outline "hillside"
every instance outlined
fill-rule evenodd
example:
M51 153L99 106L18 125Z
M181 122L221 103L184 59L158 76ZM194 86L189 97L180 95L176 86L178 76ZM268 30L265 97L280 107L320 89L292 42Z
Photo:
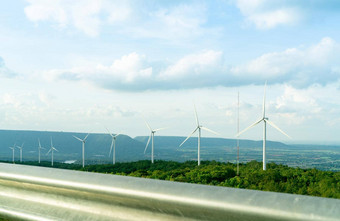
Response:
M38 150L38 139L40 139L41 145L47 149L42 151L42 160L48 160L51 158L45 154L50 147L51 138L52 138L54 147L60 151L55 153L55 161L80 160L81 158L81 151L82 146L81 142L75 139L72 135L83 138L87 135L84 133L60 132L34 131L0 130L0 153L2 157L2 160L12 160L12 151L8 148L15 144L20 146L24 142L23 159L25 161L37 160ZM88 161L103 162L107 162L111 160L108 156L111 143L111 137L107 134L93 134L91 133L87 140L85 148L85 156ZM129 161L147 159L143 153L144 149L144 144L126 135L120 135L116 143L116 158L120 161ZM19 150L16 148L16 159L19 160Z

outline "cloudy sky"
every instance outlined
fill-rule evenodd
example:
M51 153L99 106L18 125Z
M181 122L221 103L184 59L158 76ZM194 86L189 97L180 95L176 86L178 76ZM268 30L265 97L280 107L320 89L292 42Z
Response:
M94 132L105 132L105 126L115 133L120 132L133 136L149 134L143 116L153 128L170 127L157 134L186 136L195 128L195 121L193 103L195 103L201 124L220 133L222 137L234 138L237 128L237 93L240 92L240 129L245 128L261 117L264 82L268 83L266 104L268 118L293 138L288 139L273 128L268 128L268 139L286 142L331 143L340 143L340 3L336 0L285 0L279 1L265 0L167 1L63 0L15 0L0 2L0 129ZM241 136L245 139L262 139L262 129L260 125ZM215 136L204 131L202 136Z

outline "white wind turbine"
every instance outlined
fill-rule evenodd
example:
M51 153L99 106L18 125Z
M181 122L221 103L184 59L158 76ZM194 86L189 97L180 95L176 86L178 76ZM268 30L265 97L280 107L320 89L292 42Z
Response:
M113 164L115 164L115 157L116 153L115 148L116 150L115 146L116 148L116 140L117 138L120 134L121 133L114 135L106 128L106 129L111 137L112 139L111 145L110 148L109 157L113 148Z
M196 107L194 104L194 107L196 119L197 126L191 134L178 146L181 147L198 129L198 165L200 165L200 145L201 133L201 129L208 131L217 135L219 135L220 134L199 124L198 116L197 114Z
M85 144L86 140L89 135L89 132L85 137L84 139L81 139L73 135L73 137L82 142L82 166L84 169L85 161L85 155L84 157L85 153Z
M144 153L144 155L150 142L150 138L152 141L151 157L151 162L154 163L154 135L157 131L162 130L167 128L162 128L154 129L154 131L146 121L145 122L147 126L150 130L151 133L148 140L145 148Z
M39 146L38 146L39 160L38 158L39 165L41 161L40 162L41 154L41 150L44 149L46 149L42 147L40 141L40 139L38 139ZM52 139L52 138L51 137L51 139Z
M261 119L260 119L236 135L237 137L239 136L246 131L251 128L263 121L264 125L263 130L263 170L266 170L266 123L267 123L289 138L292 138L284 132L272 122L267 119L265 112L265 107L266 89L266 82L265 84L264 90L263 105L263 113Z
M22 152L24 144L24 142L21 146L17 146L17 147L20 151L20 162L22 162Z
M54 152L55 151L59 152L58 151L53 145L52 138L51 136L51 148L49 150L46 154L47 156L51 151L51 166L53 166L53 158L54 154L53 156Z
M12 148L12 161L14 164L15 160L14 162L15 150L15 145L14 143L13 147L9 147L11 150Z

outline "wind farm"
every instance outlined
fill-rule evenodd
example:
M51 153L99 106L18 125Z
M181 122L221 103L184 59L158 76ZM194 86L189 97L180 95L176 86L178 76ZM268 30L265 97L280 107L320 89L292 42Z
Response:
M166 128L153 129L148 122L144 120L146 125L150 132L150 136L138 136L134 138L128 136L120 133L114 134L106 128L107 134L97 133L91 133L92 138L87 149L87 157L85 154L85 143L87 143L90 133L69 133L75 140L82 143L80 156L77 145L73 140L65 139L63 135L64 141L58 139L59 146L63 152L58 153L57 162L64 163L62 162L80 163L84 169L86 157L89 164L104 164L108 162L104 149L100 148L110 143L109 158L112 152L111 162L114 166L117 162L116 156L117 152L116 145L118 140L119 148L119 157L118 162L126 162L146 159L146 152L149 146L151 146L151 163L154 164L154 154L155 140L157 145L157 155L160 160L172 160L182 162L189 160L196 160L199 167L202 160L216 160L220 162L232 162L237 164L236 174L239 175L239 164L249 162L253 160L262 161L262 170L267 170L267 162L276 162L295 167L302 167L306 168L316 166L319 168L328 168L335 171L339 170L337 157L338 153L334 155L328 155L326 150L320 160L330 158L323 163L308 162L308 158L304 159L305 149L298 145L290 145L279 142L267 141L267 124L273 127L282 134L291 140L291 137L277 126L267 117L266 104L266 93L267 81L264 86L261 118L240 132L239 128L240 116L240 100L239 91L237 94L237 104L235 110L235 123L237 127L237 139L229 138L234 136L231 134L225 137L201 124L197 112L196 106L194 103L194 116L196 124L194 129L187 137L175 136L161 136L156 140L155 133ZM262 141L241 140L240 136L253 127L263 122L263 137ZM23 144L28 140L14 139L9 142L22 142L22 146L16 146L19 150L19 162L23 164ZM41 164L41 152L43 149L40 138L34 136L29 137L38 140L38 163ZM58 150L53 146L51 137L51 146L46 155L51 153L51 165L53 166L55 161L54 152ZM34 150L27 149L25 162L34 160ZM215 138L208 138L202 137L202 130L209 132L218 137ZM191 137L197 132L198 134L196 143ZM258 153L261 144L262 148L262 158L261 160ZM12 162L15 163L15 153L12 148ZM59 137L59 133L54 133L49 136ZM292 150L295 155L291 155L287 150ZM332 151L337 149L336 145L335 147L329 147ZM43 141L46 145L46 136ZM270 151L268 156L268 147L270 147ZM11 134L6 137L13 137ZM28 146L33 146L29 142ZM202 144L204 148L202 153ZM240 149L240 141L242 145Z
M299 161L298 157L302 158L305 150L301 149L299 145L289 145L278 142L267 141L267 123L288 138L292 138L267 118L266 109L266 87L267 83L265 83L263 97L261 118L242 131L239 131L240 111L240 106L239 91L237 94L237 108L235 108L236 115L237 132L236 139L224 138L218 133L202 125L199 120L195 103L194 106L194 114L196 125L193 131L185 139L180 136L160 136L158 140L154 135L157 132L166 128L153 129L144 119L146 125L150 132L150 136L138 136L134 138L128 136L120 133L113 134L106 128L107 134L95 133L91 133L94 139L90 139L87 157L85 154L85 144L87 141L90 133L79 133L75 134L69 133L76 140L82 142L80 158L77 149L77 144L70 140L63 138L65 141L58 139L59 145L62 150L58 155L57 162L69 162L73 163L78 162L85 168L85 158L88 158L88 164L104 164L110 160L104 156L106 155L104 149L98 147L105 146L105 143L110 144L109 157L112 155L111 161L114 166L117 163L116 158L116 142L119 141L119 162L126 162L146 159L145 153L151 142L151 163L154 164L154 147L155 141L159 145L157 157L161 160L169 160L180 161L193 160L197 161L197 165L201 166L202 156L203 152L203 160L216 160L222 162L232 162L237 164L237 174L239 174L239 164L256 160L260 161L258 153L260 145L262 146L262 169L267 170L266 166L267 162L277 162L296 167L303 167L308 168L316 165L320 168L333 168L330 170L338 170L337 153L330 157L325 153L330 160L320 164L307 163L307 158ZM244 133L261 122L265 123L264 124L262 141L240 140L240 135ZM46 154L51 154L51 165L53 166L55 161L53 152L58 150L53 146L51 137L51 147ZM39 137L37 137L38 143L38 161L39 165L41 161L41 151L44 150ZM203 138L201 130L204 130L218 136L215 138ZM36 152L32 150L27 150L26 157L26 161L31 161L35 158L32 153ZM23 143L22 146L16 146L19 150L20 155L19 160L22 164L23 144L28 141L20 139ZM286 150L291 150L296 148L293 153L299 153L291 158ZM15 163L15 153L12 148L12 162ZM268 142L269 142L270 151L269 160L267 153ZM197 142L194 141L192 137L197 132ZM54 133L53 136L58 137L58 133ZM19 142L16 139L9 142ZM240 142L243 143L240 152ZM202 140L204 149L202 153ZM84 139L79 138L84 135ZM229 137L234 136L230 133ZM31 136L34 140L35 135ZM72 148L69 147L72 142ZM196 151L196 157L193 155ZM44 140L46 144L46 138Z

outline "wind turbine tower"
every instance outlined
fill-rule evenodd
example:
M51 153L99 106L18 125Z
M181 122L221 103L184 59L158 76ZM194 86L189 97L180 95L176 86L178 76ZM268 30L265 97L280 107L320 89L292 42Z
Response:
M41 150L44 149L46 149L41 146L40 139L38 139L39 146L38 147L38 158L39 156L38 161L40 165L41 159L40 161L41 157ZM52 143L52 139L51 137L51 141Z
M243 133L249 129L253 127L263 121L264 124L263 129L263 170L266 170L266 125L267 123L283 134L289 138L292 138L284 132L266 117L265 107L266 89L266 82L264 88L263 107L262 118L261 118L257 121L242 131L237 134L237 138L238 137Z
M52 137L51 138L51 146L50 150L45 154L48 155L51 151L51 166L53 166L53 164L54 160L53 162L54 156L54 151L58 151L57 152L59 151L53 146Z
M85 144L86 140L89 135L89 132L85 137L84 139L80 139L80 138L73 135L73 137L82 142L82 166L84 169L85 163Z
M12 148L12 162L15 163L14 159L15 153L15 145L14 143L13 147L9 147L11 150Z
M20 162L22 162L22 152L24 144L24 142L21 146L17 146L17 147L20 151Z
M219 135L220 134L199 124L198 115L197 116L196 106L194 105L195 114L197 126L191 134L178 146L181 147L198 129L198 165L200 165L200 145L201 133L201 129L208 131L217 135Z
M237 176L239 176L239 137L237 137ZM237 133L239 133L239 105L240 107L239 102L239 91L238 93L238 97L237 112Z
M154 163L154 134L158 131L165 129L167 128L162 128L154 129L154 131L146 121L145 122L151 133L148 140L145 148L144 153L144 155L150 142L150 138L151 140L152 145L151 154L151 162Z
M115 152L116 148L116 141L117 137L121 134L112 135L114 134L110 133L110 132L106 127L106 129L110 135L112 139L111 145L110 148L109 157L112 151L113 148L113 157L112 155L113 159L113 164L115 164L115 160L116 150Z

